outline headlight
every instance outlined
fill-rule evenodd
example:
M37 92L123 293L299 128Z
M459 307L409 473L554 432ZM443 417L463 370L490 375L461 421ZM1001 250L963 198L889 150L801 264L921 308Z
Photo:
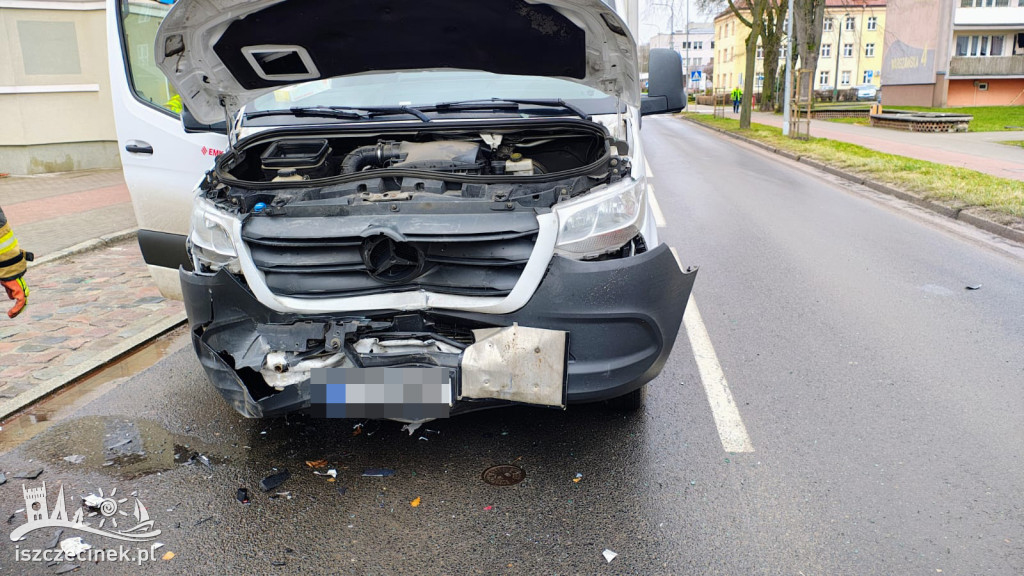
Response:
M237 255L231 237L230 231L234 221L234 217L219 210L215 205L204 198L198 196L194 201L191 222L190 245L196 271L216 271L224 268L233 273L241 273Z
M625 178L619 182L591 192L580 199L556 205L554 211L558 217L559 231L555 252L574 259L593 257L615 250L628 242L639 233L645 208L646 197L643 193L646 183L645 178L637 179Z

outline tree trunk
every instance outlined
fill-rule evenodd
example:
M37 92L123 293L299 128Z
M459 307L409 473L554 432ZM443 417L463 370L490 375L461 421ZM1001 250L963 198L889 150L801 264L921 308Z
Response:
M784 31L784 23L788 9L788 0L771 0L766 10L761 38L764 57L763 61L764 81L762 87L762 97L758 107L762 111L775 111L777 104L776 100L777 94L778 63Z
M794 0L794 44L797 49L797 55L800 61L794 68L794 73L798 70L803 69L810 70L809 74L805 75L797 87L799 95L813 98L814 71L816 70L823 30L822 29L825 4L825 0Z

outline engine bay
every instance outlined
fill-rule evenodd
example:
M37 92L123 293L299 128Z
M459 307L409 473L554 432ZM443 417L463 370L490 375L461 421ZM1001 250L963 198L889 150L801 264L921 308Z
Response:
M501 209L548 207L559 201L580 195L596 185L614 182L630 171L625 142L614 141L603 126L591 122L559 120L539 122L537 126L479 125L366 131L312 133L307 128L299 136L283 131L260 133L219 158L216 169L207 177L204 187L210 200L226 201L241 213L275 214L287 206L312 205L354 206L377 203L467 201L498 202Z

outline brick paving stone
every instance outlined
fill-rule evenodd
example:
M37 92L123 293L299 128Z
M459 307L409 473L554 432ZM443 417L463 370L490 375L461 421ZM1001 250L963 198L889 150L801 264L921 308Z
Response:
M41 381L46 381L57 377L62 374L62 370L55 367L48 367L36 371L31 374L32 378Z
M181 315L184 309L180 302L163 298L152 283L136 243L134 239L72 257L34 267L26 275L31 291L27 313L12 320L0 319L0 384L7 392L28 390L33 386L71 372L81 365L95 361L98 354L123 345L124 341L167 319Z

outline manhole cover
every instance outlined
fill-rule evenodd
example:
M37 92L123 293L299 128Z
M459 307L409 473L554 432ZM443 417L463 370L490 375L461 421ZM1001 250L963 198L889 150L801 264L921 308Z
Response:
M482 474L482 479L487 483L496 486L508 486L517 484L525 479L526 475L525 470L513 465L498 465L487 469Z

